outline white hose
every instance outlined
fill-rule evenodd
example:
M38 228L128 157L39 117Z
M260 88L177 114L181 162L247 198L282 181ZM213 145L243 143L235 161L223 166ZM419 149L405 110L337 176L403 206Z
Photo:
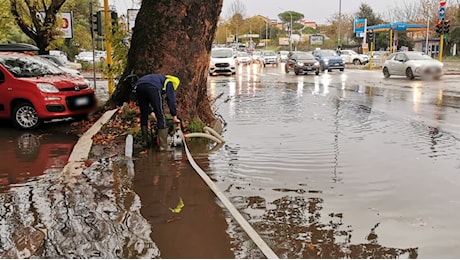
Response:
M252 227L235 207L224 194L209 177L199 166L194 160L187 146L186 141L183 134L181 130L177 130L181 136L184 146L188 160L192 167L209 187L216 195L240 225L268 259L278 259L278 257L265 242ZM201 136L211 139L209 134L205 134Z
M191 133L185 134L186 139L187 138L198 137L202 137L210 139L218 143L222 143L222 141L218 138L210 134L198 132L194 132L196 133Z
M205 126L204 129L205 133L208 133L214 136L220 140L222 141L220 142L225 142L225 141L222 136L217 133L217 131L216 131L212 128Z

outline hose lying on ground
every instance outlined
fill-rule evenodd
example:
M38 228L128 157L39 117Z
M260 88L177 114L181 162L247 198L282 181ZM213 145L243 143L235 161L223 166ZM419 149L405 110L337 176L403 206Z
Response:
M265 242L246 220L236 208L224 194L209 177L199 166L194 160L187 146L185 136L179 128L178 132L182 139L187 158L192 167L209 187L216 195L238 223L259 248L265 256L269 259L278 259L278 257ZM205 137L213 140L216 139L222 142L215 141L219 143L222 143L224 139L219 135L214 130L210 131L211 127L208 130L211 134L205 133L200 133L203 135L196 135L194 136ZM211 135L215 133L218 137ZM189 135L190 138L190 134L186 134Z
M198 137L202 137L207 138L220 144L220 143L224 143L225 141L215 130L209 127L204 127L204 133L199 132L189 133L182 136L185 136L187 138Z

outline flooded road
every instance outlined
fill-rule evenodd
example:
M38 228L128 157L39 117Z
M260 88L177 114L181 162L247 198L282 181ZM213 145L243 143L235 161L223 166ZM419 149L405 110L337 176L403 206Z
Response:
M284 73L281 67L240 66L236 76L209 78L208 89L216 112L226 123L222 136L227 142L220 146L189 140L189 147L196 161L239 210L275 253L281 258L458 258L460 235L460 90L457 86L458 76L446 76L439 82L409 81L404 78L383 79L381 72L356 70L299 76ZM100 161L77 176L63 176L54 171L18 182L9 180L0 195L0 258L36 257L48 258L264 258L261 252L190 166L182 149L177 147L174 152L161 154L152 151L134 158L134 170L130 169L130 162ZM9 140L13 145L22 134L15 134Z
M253 225L272 242L272 248L280 257L297 258L321 257L325 258L348 257L356 258L371 257L383 258L392 257L450 258L459 256L460 190L460 94L445 84L438 86L436 82L408 81L404 79L382 80L380 75L366 74L360 85L343 80L338 72L317 77L310 75L298 77L293 75L268 76L277 74L278 69L274 68L261 75L256 73L236 79L226 78L212 79L209 90L215 97L223 93L222 101L216 101L217 110L226 121L227 127L224 136L227 142L224 148L210 155L209 173L217 183L248 217Z

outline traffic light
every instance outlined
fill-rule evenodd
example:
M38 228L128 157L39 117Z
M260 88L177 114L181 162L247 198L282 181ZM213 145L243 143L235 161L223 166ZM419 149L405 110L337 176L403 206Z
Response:
M368 32L368 40L369 42L373 42L374 38L374 33L372 30Z
M111 23L112 33L115 33L118 26L118 16L117 12L113 11L112 10L110 14L111 18Z
M449 33L450 28L450 24L452 22L449 20L443 20L443 33L445 34Z
M442 22L438 20L437 22L436 20L436 24L435 31L439 34L443 34L443 22Z
M101 36L103 35L102 24L102 18L101 11L96 12L98 13L92 14L91 15L90 21L91 27L91 29L94 34Z

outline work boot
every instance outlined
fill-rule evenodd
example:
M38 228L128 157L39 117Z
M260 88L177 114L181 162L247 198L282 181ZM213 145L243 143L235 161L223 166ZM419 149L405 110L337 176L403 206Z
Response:
M165 129L158 129L159 148L160 151L168 151L169 146L168 141L168 130L167 128Z
M149 131L147 126L141 126L142 139L143 143L144 144L142 144L144 148L146 148L150 147L150 144Z

